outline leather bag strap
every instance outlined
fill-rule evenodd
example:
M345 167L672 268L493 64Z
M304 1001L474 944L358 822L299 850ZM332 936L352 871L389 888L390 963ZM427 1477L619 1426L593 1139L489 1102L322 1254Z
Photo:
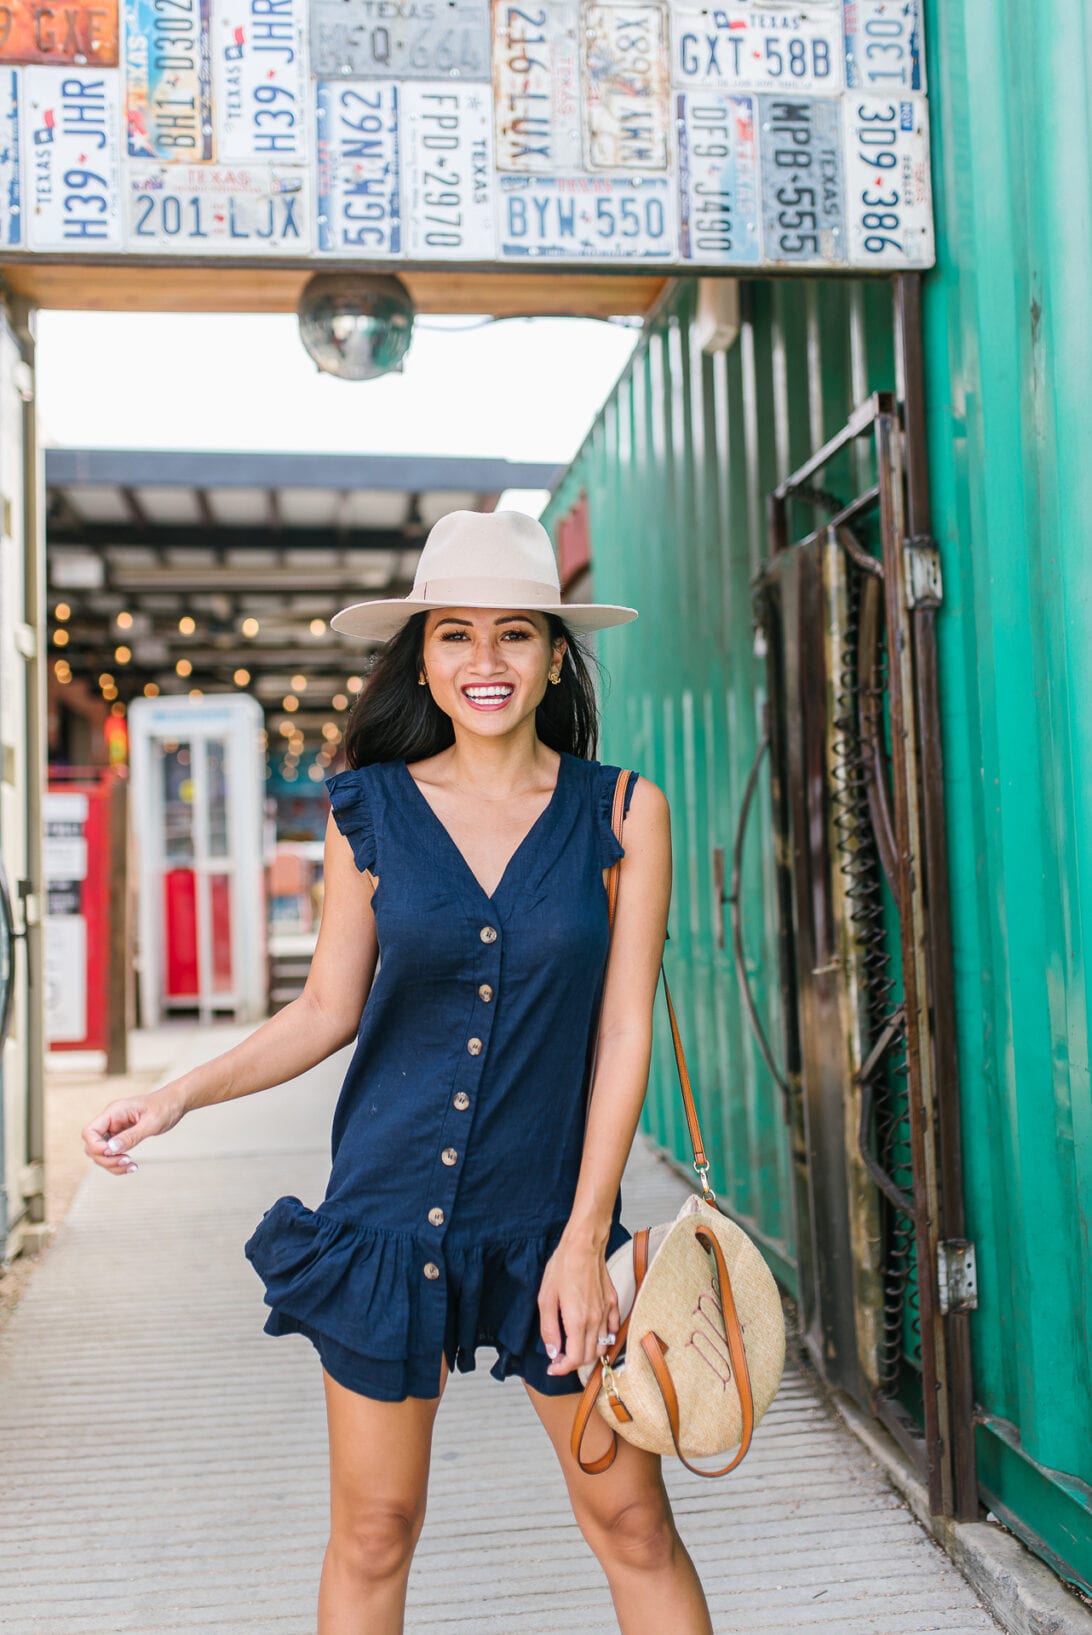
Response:
M740 1464L749 1449L754 1427L754 1409L745 1349L727 1268L719 1241L713 1233L700 1226L695 1229L695 1239L714 1257L725 1334L742 1412L741 1444L730 1462L716 1470L701 1469L686 1458L680 1447L680 1416L677 1394L667 1361L667 1347L657 1334L650 1332L641 1337L641 1345L653 1371L664 1405L676 1454L683 1465L695 1475L710 1478L726 1475Z
M707 1182L708 1160L705 1152L701 1128L677 1018L665 970L661 960L660 974L663 984L671 1030L673 1047L695 1169L701 1179L704 1193L711 1198ZM617 780L612 809L612 831L621 845L626 790L632 772L623 768ZM611 866L607 885L609 926L613 928L619 885L620 861Z

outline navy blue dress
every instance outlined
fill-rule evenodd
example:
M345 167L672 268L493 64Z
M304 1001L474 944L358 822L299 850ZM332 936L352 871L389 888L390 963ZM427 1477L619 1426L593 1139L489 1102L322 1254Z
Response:
M284 1196L266 1212L244 1250L266 1285L267 1333L302 1332L313 1341L330 1376L349 1389L383 1401L438 1394L441 1356L457 1371L472 1370L477 1346L496 1347L495 1378L516 1374L550 1395L581 1390L578 1375L549 1376L536 1303L542 1276L570 1213L582 1154L590 1056L609 940L603 870L624 854L610 827L618 769L562 753L554 795L516 850L492 896L486 895L402 760L343 771L325 780L336 824L351 844L356 865L379 878L373 901L381 957L332 1122L332 1168L324 1200L315 1210ZM619 1220L620 1194L614 1207L607 1254L630 1236Z

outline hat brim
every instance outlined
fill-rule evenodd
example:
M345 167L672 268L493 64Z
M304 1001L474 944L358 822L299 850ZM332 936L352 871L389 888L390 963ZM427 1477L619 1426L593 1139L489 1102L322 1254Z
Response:
M336 613L330 621L331 628L343 634L377 640L389 640L416 613L455 604L441 604L427 599L410 597L382 599L355 604ZM556 614L574 631L592 631L618 626L635 620L639 614L634 608L607 604L582 604L561 602L557 604L519 604L520 611L538 611ZM487 602L476 599L456 605L479 608L514 608L516 604L509 601Z

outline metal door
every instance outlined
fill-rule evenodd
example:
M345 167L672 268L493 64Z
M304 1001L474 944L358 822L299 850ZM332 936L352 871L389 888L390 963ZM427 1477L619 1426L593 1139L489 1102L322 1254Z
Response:
M916 288L899 291L903 397L874 393L833 438L769 496L770 558L756 580L757 620L766 645L783 984L788 1016L784 1078L797 1163L802 1325L810 1352L823 1373L885 1423L927 1476L933 1513L976 1516L968 1312L974 1304L973 1251L963 1234L934 622L941 595L938 554L928 535L917 371L906 367L916 356ZM836 483L859 491L848 504L815 485Z

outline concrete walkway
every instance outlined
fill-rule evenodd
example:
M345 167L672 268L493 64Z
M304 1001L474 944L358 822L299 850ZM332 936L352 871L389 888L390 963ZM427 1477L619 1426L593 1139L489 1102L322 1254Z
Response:
M347 1054L286 1087L193 1115L170 1135L139 1149L140 1174L119 1181L89 1170L66 1220L0 1338L0 1437L4 1498L0 1522L0 1629L24 1635L247 1635L315 1635L314 1603L327 1521L325 1426L319 1364L306 1340L263 1336L261 1287L241 1248L268 1203L287 1191L316 1203L326 1182L329 1118ZM998 1627L804 1374L792 1368L744 1466L723 1481L707 1484L672 1465L669 1482L679 1524L708 1589L717 1635L783 1635L804 1629L831 1635L984 1635ZM413 1572L407 1628L414 1635L606 1635L617 1628L598 1568L574 1526L553 1456L519 1384L489 1380L486 1366L451 1381L438 1419L429 1515ZM643 1149L634 1155L625 1191L627 1222L664 1218L683 1196L678 1177ZM173 1034L174 1069L226 1049L244 1030L222 1027Z

